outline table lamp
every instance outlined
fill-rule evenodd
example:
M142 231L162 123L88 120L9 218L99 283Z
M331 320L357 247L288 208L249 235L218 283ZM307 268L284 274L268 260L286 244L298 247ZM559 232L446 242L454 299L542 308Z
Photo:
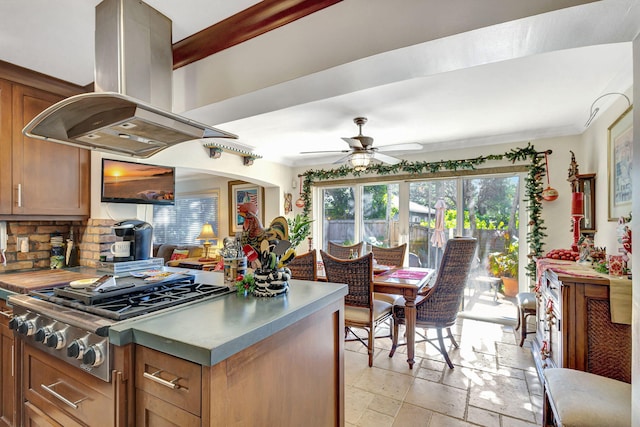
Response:
M204 245L204 257L199 259L199 262L213 261L215 259L209 258L209 249L211 245L210 239L216 239L217 237L214 232L210 223L205 223L202 228L200 234L195 238L199 240L204 240L203 247Z

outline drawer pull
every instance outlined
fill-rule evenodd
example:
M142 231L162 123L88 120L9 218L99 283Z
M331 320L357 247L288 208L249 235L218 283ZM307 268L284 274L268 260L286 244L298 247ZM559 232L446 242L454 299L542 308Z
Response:
M177 383L180 379L180 377L177 377L170 381L163 379L158 375L164 371L159 370L151 374L146 372L143 373L143 377L147 378L160 384L166 387L173 389L178 389L181 387Z
M0 310L0 314L5 317L8 318L12 318L13 316L12 310Z
M74 409L78 409L78 404L87 399L87 397L81 399L74 402L66 398L52 388L58 385L63 381L59 381L48 386L41 384L41 387L55 397L67 405Z

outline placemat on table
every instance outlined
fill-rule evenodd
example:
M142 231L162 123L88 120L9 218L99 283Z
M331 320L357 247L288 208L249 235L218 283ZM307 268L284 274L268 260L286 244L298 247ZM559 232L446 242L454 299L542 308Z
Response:
M421 279L429 273L427 272L419 271L405 270L401 269L392 273L389 277L394 278L406 279L415 280L419 280Z

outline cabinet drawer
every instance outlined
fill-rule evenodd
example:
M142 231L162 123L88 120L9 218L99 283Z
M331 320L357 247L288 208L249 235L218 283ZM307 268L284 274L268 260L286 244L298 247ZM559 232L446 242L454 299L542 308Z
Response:
M93 427L111 427L114 423L114 406L111 385L92 376L28 345L24 345L24 354L23 358L24 370L23 386L24 398L50 417L65 426L80 425L89 425Z
M33 427L46 427L72 427L70 426L65 426L56 422L45 414L39 409L35 406L29 402L25 402L24 407L24 426Z
M136 364L135 383L137 388L187 411L199 417L201 413L201 366L197 364L141 346L136 346Z
M136 390L136 426L159 426L168 427L172 426L179 427L200 427L201 421L199 417L182 409L168 403L141 390Z

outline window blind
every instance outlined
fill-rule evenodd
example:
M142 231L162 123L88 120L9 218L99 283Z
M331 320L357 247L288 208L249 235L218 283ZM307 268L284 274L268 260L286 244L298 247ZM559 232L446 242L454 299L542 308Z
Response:
M174 206L154 205L153 214L153 242L157 244L167 243L178 244L200 244L203 243L195 238L200 234L203 225L207 222L211 224L215 234L219 235L218 219L219 197L217 193L198 196L193 196L176 198Z

